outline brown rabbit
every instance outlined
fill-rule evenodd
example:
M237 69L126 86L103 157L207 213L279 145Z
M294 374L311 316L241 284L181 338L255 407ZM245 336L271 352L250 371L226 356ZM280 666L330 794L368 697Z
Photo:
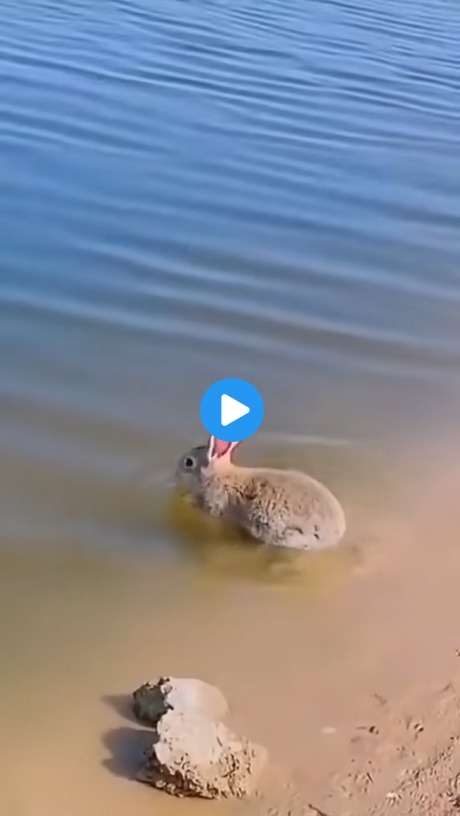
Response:
M239 442L224 442L211 436L207 445L195 447L181 457L176 470L176 482L190 492L196 504L213 516L226 518L246 529L253 537L267 544L305 550L326 548L336 546L344 535L346 527L344 512L336 497L321 483L301 472L268 468L253 468L237 466L233 463L232 454Z

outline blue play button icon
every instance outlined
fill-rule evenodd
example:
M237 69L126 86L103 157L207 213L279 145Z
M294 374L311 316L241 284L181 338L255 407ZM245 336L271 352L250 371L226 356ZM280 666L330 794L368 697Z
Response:
M200 407L200 413L202 421L209 434L222 441L231 442L242 441L255 433L261 425L264 414L264 403L259 393L255 387L246 381L235 378L226 378L215 383L204 393Z

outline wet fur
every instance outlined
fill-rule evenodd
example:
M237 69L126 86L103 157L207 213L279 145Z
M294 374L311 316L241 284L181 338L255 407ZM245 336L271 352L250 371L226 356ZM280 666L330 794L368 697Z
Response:
M299 549L319 549L335 546L345 533L345 519L343 511L336 497L321 483L301 472L266 468L249 468L236 466L228 459L208 463L207 446L201 446L184 455L179 463L176 474L176 481L188 490L198 505L212 516L226 518L246 529L253 537L268 544ZM195 466L187 471L184 464L188 457L195 459Z

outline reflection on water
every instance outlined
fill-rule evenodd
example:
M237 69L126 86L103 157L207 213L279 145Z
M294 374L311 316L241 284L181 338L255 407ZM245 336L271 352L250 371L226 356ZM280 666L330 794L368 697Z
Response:
M352 550L344 548L334 552L329 551L308 554L277 548L268 548L254 541L242 531L230 525L206 516L190 505L185 498L180 497L170 506L169 521L185 559L198 565L205 579L230 581L239 580L269 584L293 586L300 585L305 590L319 591L325 582L328 587L333 583L336 572L351 563Z

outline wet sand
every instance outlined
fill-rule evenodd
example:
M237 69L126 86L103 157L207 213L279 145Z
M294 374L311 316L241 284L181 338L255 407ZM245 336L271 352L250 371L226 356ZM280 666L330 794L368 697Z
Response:
M310 801L330 816L394 813L454 814L455 757L458 753L459 609L458 577L460 570L458 472L426 451L405 471L406 485L413 481L392 517L388 510L359 525L355 517L346 548L331 559L259 566L267 581L251 575L244 581L224 564L248 563L230 546L205 570L201 560L184 565L149 558L62 552L9 551L5 541L1 557L0 603L2 670L1 811L20 816L90 816L105 812L143 816L159 810L164 814L268 813L271 807L285 813ZM236 805L177 801L132 781L139 752L151 736L130 720L129 693L141 682L162 673L199 677L219 686L231 702L230 724L268 747L274 765L291 780L300 798L289 805L289 796Z

